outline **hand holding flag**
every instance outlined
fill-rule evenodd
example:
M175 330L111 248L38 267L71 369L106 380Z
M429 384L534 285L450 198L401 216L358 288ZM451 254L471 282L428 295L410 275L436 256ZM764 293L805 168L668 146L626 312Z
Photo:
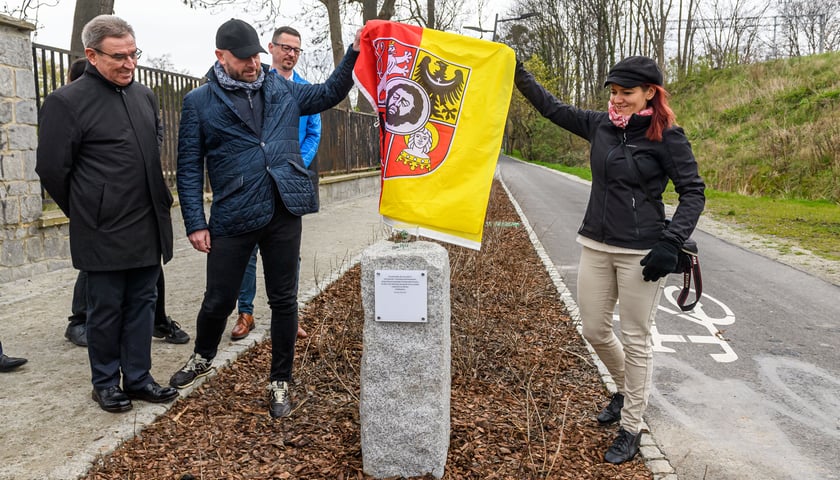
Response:
M354 70L354 77L363 95L370 101L379 117L382 185L380 212L386 222L396 228L411 230L421 235L480 250L485 214L494 172L500 149L512 89L515 58L513 51L505 45L400 23L375 20L367 22L361 33L361 51Z

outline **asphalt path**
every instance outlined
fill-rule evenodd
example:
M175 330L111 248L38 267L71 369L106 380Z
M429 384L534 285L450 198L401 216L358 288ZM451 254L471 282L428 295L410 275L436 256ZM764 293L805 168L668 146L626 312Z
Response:
M645 417L653 435L681 479L840 479L840 288L809 273L792 268L729 241L698 230L693 234L700 247L704 289L700 304L690 313L681 313L674 302L683 278L672 275L667 281L654 328L654 373L650 404ZM588 182L541 167L501 156L498 173L514 197L573 296L577 298L576 276L580 247L574 240L585 210L589 191Z

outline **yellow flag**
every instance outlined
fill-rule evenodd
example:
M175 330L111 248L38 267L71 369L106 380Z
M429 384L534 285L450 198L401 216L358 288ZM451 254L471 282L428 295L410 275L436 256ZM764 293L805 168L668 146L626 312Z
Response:
M357 85L379 115L382 187L379 210L386 223L416 234L480 250L487 204L501 144L512 89L515 58L513 51L505 45L395 22L369 21L362 32L361 51L353 72Z

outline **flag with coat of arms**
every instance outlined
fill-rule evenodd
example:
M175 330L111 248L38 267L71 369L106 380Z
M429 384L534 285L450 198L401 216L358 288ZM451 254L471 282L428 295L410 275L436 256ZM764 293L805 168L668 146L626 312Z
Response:
M361 34L361 50L354 69L354 79L361 92L370 102L378 116L381 159L381 192L379 210L386 224L423 236L475 249L480 249L488 199L501 145L512 90L515 56L510 48L502 44L395 22L377 20L367 22Z

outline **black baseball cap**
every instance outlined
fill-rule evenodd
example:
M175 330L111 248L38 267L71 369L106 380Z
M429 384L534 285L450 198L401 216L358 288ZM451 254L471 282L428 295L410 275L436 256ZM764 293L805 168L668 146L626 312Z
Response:
M247 59L260 52L267 53L260 44L259 36L254 28L247 23L241 20L232 18L221 25L217 31L216 38L216 48L224 50L228 50L236 57L242 59Z
M616 63L610 70L604 85L615 84L624 87L631 88L645 84L650 84L662 86L663 80L663 74L654 60L648 57L642 56L630 56Z

